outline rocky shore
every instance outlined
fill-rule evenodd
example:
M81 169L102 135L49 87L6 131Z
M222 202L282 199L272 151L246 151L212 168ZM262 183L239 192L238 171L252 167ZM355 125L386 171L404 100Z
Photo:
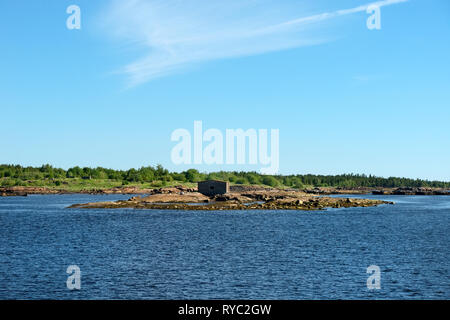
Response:
M147 194L151 193L155 189L145 189L134 187L120 187L105 189L88 189L82 190L75 192L63 189L57 189L42 187L22 187L0 187L0 197L15 196L24 196L38 194L52 194L56 195L61 194L119 194Z
M379 200L340 198L334 198L308 194L304 192L296 190L266 189L263 188L257 189L236 188L227 194L209 197L199 193L194 189L188 189L181 187L174 188L165 188L152 191L149 195L145 196L132 197L128 200L122 201L89 203L73 205L69 208L125 208L148 209L187 210L321 210L327 208L366 207L394 203Z
M12 190L4 188L0 189L0 197L9 197L18 196L25 197L29 194L27 192Z
M23 187L18 186L14 187L0 187L0 197L19 196L24 196L36 194L72 194L76 193L83 194L128 194L149 195L161 193L170 193L174 189L185 192L193 192L197 190L193 188L191 189L180 186L173 188L145 189L136 187L125 186L105 189L87 189L76 191L70 191L63 188L59 189L43 187ZM292 192L300 192L309 195L328 195L351 194L398 195L450 195L450 190L435 188L425 188L421 187L417 188L408 187L402 188L366 188L362 187L356 188L343 188L319 187L308 189L284 189L281 191ZM279 189L265 187L238 185L230 186L232 193L243 193L251 191L262 191L269 192Z
M344 188L320 187L320 188L307 189L303 189L302 191L309 194L329 195L350 194L363 194L386 195L450 195L450 190L439 188L408 187L398 188L370 188L366 187L350 188Z
M402 188L373 190L371 194L378 195L450 195L450 190L442 189L431 188L415 187L404 187Z

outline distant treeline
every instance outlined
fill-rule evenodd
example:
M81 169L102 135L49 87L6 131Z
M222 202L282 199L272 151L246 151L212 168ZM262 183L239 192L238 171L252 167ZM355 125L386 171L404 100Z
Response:
M420 180L393 177L387 178L355 174L329 175L315 175L311 174L301 175L264 175L254 172L227 172L223 171L210 173L201 173L194 168L180 173L170 172L159 165L155 167L148 166L139 169L117 170L102 168L74 167L67 170L55 168L50 165L44 165L40 167L23 167L19 165L0 165L0 186L19 186L42 181L51 182L58 186L65 181L73 179L92 180L111 180L120 182L124 185L128 184L160 182L164 185L169 182L192 183L204 180L221 180L236 184L248 184L298 188L315 187L341 187L345 188L364 187L427 187L450 188L450 182Z

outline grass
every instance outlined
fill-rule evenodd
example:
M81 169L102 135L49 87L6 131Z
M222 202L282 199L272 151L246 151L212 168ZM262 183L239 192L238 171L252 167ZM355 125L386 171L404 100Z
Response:
M53 179L29 180L24 181L10 178L0 178L0 187L43 187L51 190L55 190L73 192L77 192L89 190L102 190L121 187L135 187L141 189L152 189L166 187L182 186L188 188L196 188L198 183L175 181L163 181L159 180L141 183L139 182L123 182L122 180L102 179L87 179L75 178ZM263 185L230 183L230 185L245 186L255 186L269 188L269 186ZM278 187L285 189L289 187L279 185Z

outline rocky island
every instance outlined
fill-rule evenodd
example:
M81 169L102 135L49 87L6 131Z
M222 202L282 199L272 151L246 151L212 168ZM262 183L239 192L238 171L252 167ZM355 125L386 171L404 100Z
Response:
M288 190L284 189L243 186L231 187L229 192L224 194L206 195L199 192L194 188L187 188L180 186L179 187L163 188L152 190L149 194L141 196L134 196L127 200L122 200L110 202L99 202L73 205L68 208L84 208L88 209L109 208L161 209L174 210L321 210L327 208L364 207L376 206L383 204L393 204L393 202L367 199L337 198L328 197L312 194L297 190Z

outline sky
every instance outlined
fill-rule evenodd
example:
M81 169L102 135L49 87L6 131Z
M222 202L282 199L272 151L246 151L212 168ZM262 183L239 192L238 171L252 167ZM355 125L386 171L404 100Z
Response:
M39 166L47 163L57 167L87 166L123 169L160 164L173 171L182 171L192 167L204 172L220 170L244 170L259 171L262 165L206 165L176 165L171 158L171 151L177 143L171 140L171 134L180 127L194 133L194 121L202 121L204 130L216 128L225 134L227 129L279 129L279 174L331 174L354 173L450 181L450 2L446 0L388 0L384 1L332 0L202 0L184 1L174 0L90 1L86 0L52 1L5 0L0 2L0 163ZM366 21L372 15L365 10L374 2L380 6L381 29L369 30ZM65 11L72 4L81 9L81 29L67 29L66 22L70 15Z

